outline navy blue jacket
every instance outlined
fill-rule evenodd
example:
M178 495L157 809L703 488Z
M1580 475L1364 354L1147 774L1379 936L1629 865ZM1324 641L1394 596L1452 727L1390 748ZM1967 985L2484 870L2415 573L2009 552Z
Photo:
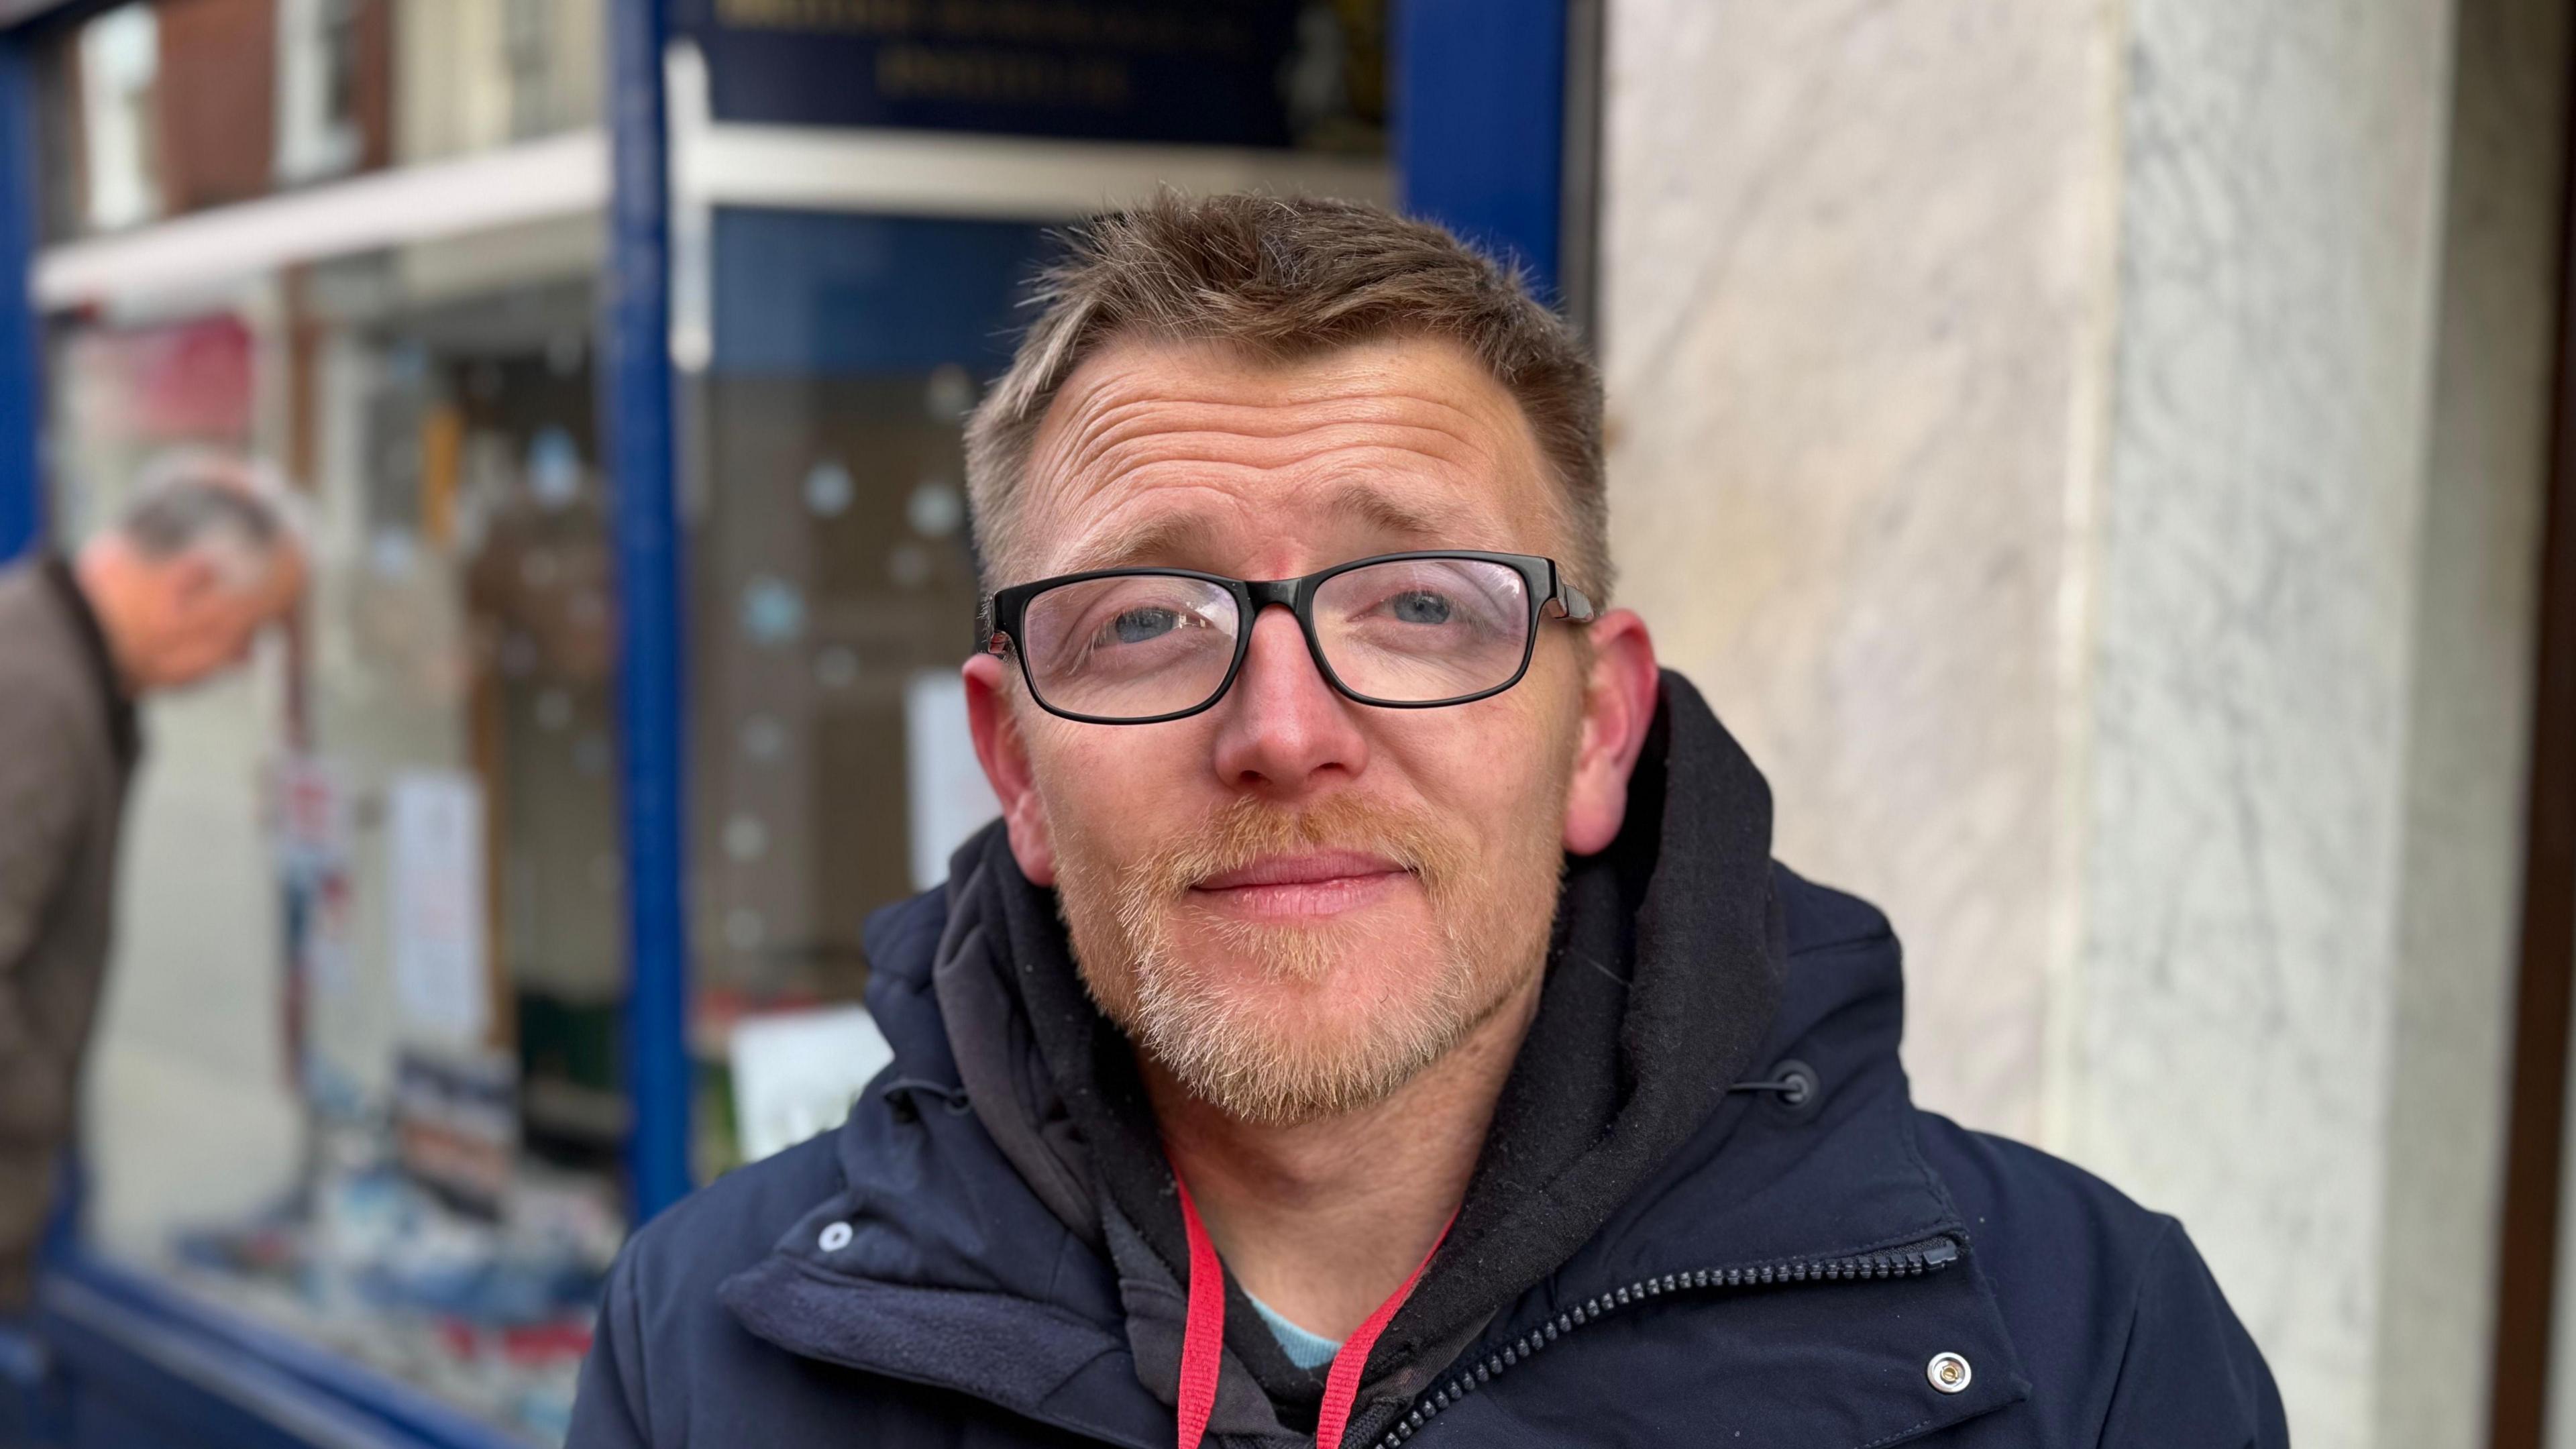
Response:
M1903 1020L1898 945L1879 911L1766 864L1757 869L1778 986L1748 1074L1592 1222L1579 1247L1430 1360L1378 1378L1346 1442L1352 1446L1759 1445L1769 1449L2050 1446L2237 1449L2288 1443L2271 1376L2181 1228L2061 1161L1913 1108L1896 1054ZM956 887L884 911L869 925L870 1003L897 1056L839 1130L717 1181L639 1231L614 1271L570 1437L574 1448L866 1449L1106 1445L1171 1449L1169 1337L1149 1306L1171 1293L1130 1236L1116 1254L1062 1208L967 1095L935 968L960 937ZM1229 1419L1223 1403L1210 1443L1281 1444L1265 1410Z

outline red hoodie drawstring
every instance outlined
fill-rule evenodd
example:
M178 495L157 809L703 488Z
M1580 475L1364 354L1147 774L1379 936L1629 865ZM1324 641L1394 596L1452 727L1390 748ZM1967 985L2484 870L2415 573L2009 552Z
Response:
M1186 1315L1177 1403L1179 1422L1179 1449L1199 1449L1212 1413L1221 1366L1225 1310L1221 1262L1187 1187L1174 1175L1186 1234L1189 1262Z
M1225 1301L1222 1264L1186 1185L1175 1176L1188 1247L1190 1272L1178 1396L1179 1449L1200 1449L1214 1405L1223 1352ZM1416 1285L1450 1227L1444 1223L1441 1236L1405 1281L1352 1333L1333 1357L1320 1409L1315 1442L1319 1449L1339 1449L1371 1349Z

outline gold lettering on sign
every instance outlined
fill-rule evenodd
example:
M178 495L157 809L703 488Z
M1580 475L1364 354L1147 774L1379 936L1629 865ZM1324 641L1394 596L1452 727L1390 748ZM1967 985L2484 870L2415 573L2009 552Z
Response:
M718 23L741 28L833 31L890 36L911 36L924 32L929 0L717 0L715 15Z
M985 104L1114 109L1126 106L1133 91L1126 65L1118 59L1092 56L1068 58L1024 52L896 44L881 48L876 59L877 89L886 98L955 101Z

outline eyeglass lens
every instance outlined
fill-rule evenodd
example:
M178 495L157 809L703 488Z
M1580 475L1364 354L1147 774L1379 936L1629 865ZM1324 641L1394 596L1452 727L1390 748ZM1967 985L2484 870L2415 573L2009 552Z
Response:
M1243 622L1231 591L1203 580L1151 574L1115 576L1060 585L1030 599L1024 612L1020 645L1039 699L1061 711L1105 719L1146 719L1190 710L1209 702L1225 684ZM1373 564L1336 574L1317 588L1312 606L1315 637L1332 672L1352 694L1392 703L1436 703L1482 693L1511 680L1525 658L1532 614L1524 577L1511 566L1479 560L1433 558Z

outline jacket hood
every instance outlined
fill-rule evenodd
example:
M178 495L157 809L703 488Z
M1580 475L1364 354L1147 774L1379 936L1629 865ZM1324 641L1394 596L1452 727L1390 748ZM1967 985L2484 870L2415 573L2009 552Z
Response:
M1668 1290L1723 1285L1943 1268L1966 1251L1959 1216L1915 1149L1897 1048L1903 996L1892 941L1874 910L1808 888L1768 861L1769 797L1758 773L1686 683L1669 674L1623 830L1611 851L1570 863L1540 1011L1505 1091L1456 1226L1371 1357L1349 1443L1367 1442L1487 1356L1499 1367L1575 1325ZM727 1282L724 1301L752 1332L807 1356L958 1390L1114 1443L1168 1444L1187 1282L1177 1209L1127 1046L1080 989L1050 897L1020 877L997 827L958 852L948 887L872 921L870 1003L897 1056L854 1109L837 1142L846 1187L787 1232L770 1259ZM1234 1290L1214 1434L1235 1445L1304 1443L1316 1376L1289 1364ZM2018 1394L2010 1347L1970 1264L1928 1276L1917 1311L1957 1315L1953 1341L1979 1347L1987 1376L1943 1406L1963 1417ZM1920 1409L1920 1360L1905 1394L1874 1378L1891 1414ZM1859 1413L1871 1389L1860 1381L1843 1398Z

